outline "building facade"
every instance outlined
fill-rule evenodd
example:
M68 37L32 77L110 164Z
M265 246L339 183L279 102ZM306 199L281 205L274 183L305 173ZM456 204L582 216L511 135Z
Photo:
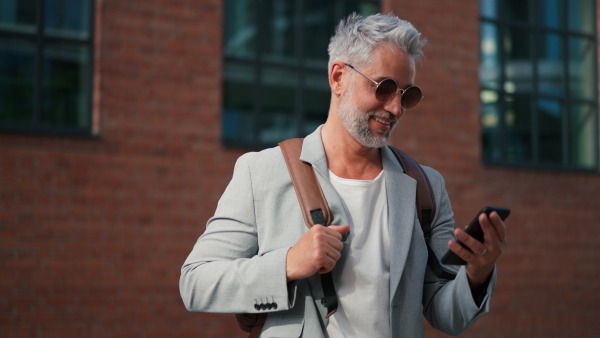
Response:
M179 270L231 177L235 160L244 152L272 145L277 139L304 134L326 118L328 99L319 70L326 76L319 47L327 43L333 19L351 10L392 12L414 24L428 41L415 79L426 95L422 103L403 117L391 141L425 165L436 168L444 175L458 226L465 225L483 205L509 206L513 211L507 222L508 244L498 264L498 284L489 313L461 336L468 337L592 337L600 334L599 268L600 246L600 180L598 160L598 6L595 1L399 1L332 1L330 8L315 1L274 1L168 0L89 0L87 7L53 1L7 1L0 18L0 202L0 337L154 336L159 337L243 337L232 315L187 313L178 292ZM239 18L263 4L271 4L272 26L253 26L252 16ZM425 325L428 337L446 336ZM245 33L265 41L257 45ZM249 5L241 9L231 3Z

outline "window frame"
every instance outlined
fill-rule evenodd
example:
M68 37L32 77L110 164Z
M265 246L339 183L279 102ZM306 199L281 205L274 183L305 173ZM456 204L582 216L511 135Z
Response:
M73 136L86 137L93 137L94 116L93 111L94 88L95 40L95 26L96 0L89 0L87 28L89 33L86 38L50 36L45 35L46 0L38 0L36 11L36 27L33 33L4 29L0 28L0 39L6 39L23 41L35 44L34 61L33 110L33 119L26 122L20 122L0 120L0 132L17 133L26 133ZM87 112L87 127L77 127L54 125L44 125L40 121L43 85L43 67L44 47L53 44L72 47L86 47L88 55L88 65L85 69L87 77L86 82L88 93L87 101L85 105Z
M526 0L532 17L528 22L519 22L511 21L503 10L503 6L498 6L496 18L486 17L481 10L479 11L480 37L480 47L482 44L481 27L485 24L495 27L496 31L496 41L500 41L506 35L509 30L514 28L526 30L530 34L529 41L531 57L528 62L532 70L532 89L530 93L507 92L505 86L507 80L506 71L507 62L504 49L498 45L498 63L499 71L498 88L492 88L479 79L480 93L486 90L498 92L497 102L499 126L499 136L500 149L490 148L502 152L501 160L489 159L484 155L485 147L483 140L483 124L480 123L482 140L481 152L483 165L490 166L517 167L536 169L560 171L587 172L600 173L599 127L600 111L598 92L598 31L597 27L590 33L571 30L568 25L567 1L559 0L561 10L559 14L560 27L548 27L543 25L537 17L542 0ZM526 96L530 101L531 124L530 128L531 156L531 161L512 160L507 156L508 148L506 118L507 108L506 97ZM570 163L571 151L570 140L574 134L570 130L569 118L572 113L570 107L577 104L592 107L595 115L593 127L594 165L590 167L584 167ZM571 94L569 73L570 51L568 47L569 41L574 38L581 38L593 44L593 73L595 77L592 99L578 98ZM537 64L541 60L538 45L538 37L549 33L559 36L564 54L561 63L561 71L563 80L561 84L564 94L557 96L541 93L540 88L540 76ZM554 164L541 162L540 157L540 136L541 114L536 104L542 100L550 100L559 102L561 106L561 164ZM592 14L597 21L597 1L591 1L593 7ZM482 119L484 102L480 99L481 109L479 114ZM480 66L483 58L483 52L480 48Z
M265 34L265 26L268 21L264 17L264 13L260 10L260 6L255 6L255 19L257 23L256 50L252 57L243 57L228 55L223 47L223 90L226 82L224 74L228 63L251 67L253 74L253 87L251 115L254 124L250 141L239 138L231 139L225 137L225 125L222 126L221 135L221 142L223 146L231 148L254 149L258 150L274 146L277 143L267 142L261 142L259 136L264 119L267 114L264 110L263 90L266 85L263 74L272 70L288 71L296 75L294 94L296 103L290 116L293 137L303 136L303 129L305 122L310 122L305 101L309 88L306 84L308 78L315 77L322 77L326 82L327 74L327 60L322 64L313 64L305 51L305 36L307 27L303 25L307 7L303 1L294 0L293 21L302 28L295 27L293 33L294 38L293 47L295 52L290 62L276 60L266 57L266 51L263 42ZM348 6L343 0L335 0L335 15L339 17L349 14L347 10ZM376 5L381 10L381 2L377 0L363 0L359 3ZM223 25L227 25L227 1L223 2L224 21ZM223 91L222 109L222 122L226 106L225 98L225 91ZM323 114L327 113L329 106L323 107ZM222 40L226 43L226 35ZM332 27L330 37L335 27Z

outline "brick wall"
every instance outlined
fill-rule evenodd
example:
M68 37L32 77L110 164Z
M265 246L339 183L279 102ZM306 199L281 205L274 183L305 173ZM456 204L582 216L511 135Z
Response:
M189 314L183 306L178 289L179 270L230 177L234 161L241 152L220 147L221 65L222 1L136 1L100 0L97 4L96 76L94 105L98 135L89 139L5 134L0 135L0 249L2 260L0 264L0 337L43 336L147 336L166 337L197 333L201 336L228 336L239 333L231 321L214 320L220 316Z
M184 308L178 293L179 269L214 208L231 175L234 161L243 151L223 148L220 143L222 1L215 0L191 1L177 0L97 0L96 56L94 106L96 138L76 138L0 133L0 337L49 336L150 336L243 337L231 315L189 314ZM429 40L422 63L418 68L417 81L427 94L420 108L405 115L393 142L444 174L458 224L465 224L483 204L510 206L514 210L508 222L509 244L498 265L499 275L492 310L462 336L469 337L595 336L600 334L598 288L599 228L596 221L600 216L600 176L594 175L483 167L480 156L478 81L478 10L473 1L401 1L387 0L383 5L415 24ZM429 337L445 336L427 327Z

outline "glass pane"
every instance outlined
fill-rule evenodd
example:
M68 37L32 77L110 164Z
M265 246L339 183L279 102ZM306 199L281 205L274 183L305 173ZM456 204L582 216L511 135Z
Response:
M253 57L256 53L256 37L257 33L256 2L252 0L225 0L225 8L224 48L224 52L226 56Z
M297 74L293 72L279 69L268 69L264 71L262 80L263 106L261 119L262 123L259 138L260 142L267 144L275 144L281 141L295 136L296 130L294 120L294 110L296 106L296 89L298 85Z
M499 161L503 160L502 143L502 128L500 124L501 118L499 107L499 95L497 91L487 90L482 90L480 94L481 104L481 122L482 132L483 154L484 160L489 161Z
M498 32L497 26L495 24L487 23L481 23L481 50L480 81L482 86L494 89L499 89L501 80L500 73L500 60Z
M596 93L596 87L595 60L594 56L596 47L593 41L585 38L569 38L569 61L568 65L569 79L569 85L570 95L573 97L594 100Z
M522 29L512 28L508 30L503 42L506 62L505 69L505 82L502 86L507 93L532 93L533 64L530 45L532 40L529 31Z
M560 29L561 25L560 15L562 11L561 0L546 0L542 1L538 1L536 11L539 24L547 27Z
M253 113L254 101L254 89L256 85L255 71L253 67L231 62L225 62L224 67L224 78L222 126L223 139L227 141L254 142L254 130L256 130L255 118Z
M297 24L295 19L294 10L295 1L283 0L265 0L262 8L263 14L262 18L265 20L265 35L261 38L261 42L264 46L264 53L267 58L272 60L292 62L295 55L295 28Z
M567 0L568 7L567 8L568 28L571 30L593 34L596 26L595 16L594 9L594 0Z
M530 5L530 0L503 0L498 3L503 7L503 19L512 22L523 22L525 23L530 22L532 15Z
M330 38L333 35L336 23L340 19L335 16L335 2L331 1L324 2L321 0L309 0L305 2L304 31L304 52L307 59L307 63L323 69L325 72L328 59L328 55L327 50ZM314 64L320 61L320 64Z
M42 124L78 127L86 129L89 125L89 97L90 93L89 82L89 73L90 61L88 48L83 47L47 46L43 52L42 96L40 120Z
M597 117L597 112L593 105L575 104L570 107L569 116L569 146L570 164L578 167L592 169L597 168L598 162L598 143L596 135Z
M84 38L88 37L89 31L89 0L45 0L45 22L46 34L51 35L71 36Z
M19 30L24 30L30 32L34 32L36 22L37 0L2 0L0 3L0 27L4 29Z
M564 72L564 51L562 39L558 34L542 34L536 41L538 56L537 60L538 84L540 93L555 96L564 96L564 83L565 79Z
M561 164L563 155L562 138L563 140L562 124L562 106L559 100L538 100L537 107L538 115L539 145L539 159L541 163L552 164Z
M305 109L305 121L304 119L302 134L306 135L312 132L327 119L331 96L330 88L328 82L327 74L325 73L319 76L313 75L307 75L305 79L305 95L304 99Z
M488 18L493 19L497 18L497 1L495 0L480 0L480 11L482 16Z
M506 158L509 162L523 163L532 162L532 152L531 103L530 98L525 96L507 97L505 102L506 106L505 116L504 117L507 131L506 135L507 139Z
M347 0L343 2L346 5L345 12L343 15L344 17L348 15L353 12L355 12L364 16L378 13L380 11L378 2L369 1L353 0ZM338 22L339 20L342 18L338 18Z
M0 39L0 125L4 121L24 121L33 122L34 98L35 64L35 45L24 42Z

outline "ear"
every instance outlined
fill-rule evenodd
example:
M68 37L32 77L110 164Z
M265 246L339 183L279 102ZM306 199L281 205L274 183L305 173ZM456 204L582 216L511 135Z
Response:
M345 76L343 75L347 72L347 67L340 61L335 61L332 65L329 76L329 83L332 93L333 94L339 97L343 93L344 83Z

